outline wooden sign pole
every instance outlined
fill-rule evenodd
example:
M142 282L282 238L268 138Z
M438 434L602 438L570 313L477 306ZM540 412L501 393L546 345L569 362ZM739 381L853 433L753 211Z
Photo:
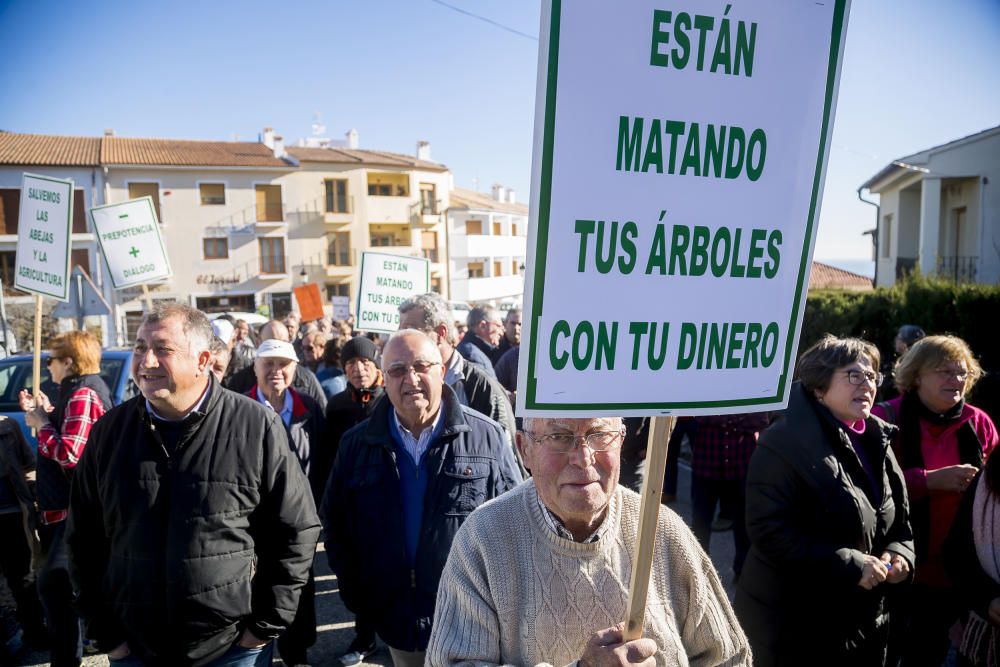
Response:
M141 285L144 299L146 304L147 312L148 313L152 312L153 308L153 304L150 292L146 283Z
M40 391L41 359L41 338L42 310L43 298L40 294L36 294L35 299L35 308L33 348L33 364L32 368L33 392L35 400L35 405L38 405L38 399ZM33 430L32 428L33 435L37 435Z
M627 612L623 641L630 641L641 638L650 578L650 573L655 546L656 532L670 437L675 425L676 417L651 417L646 454L646 471L641 494L638 538L635 546Z

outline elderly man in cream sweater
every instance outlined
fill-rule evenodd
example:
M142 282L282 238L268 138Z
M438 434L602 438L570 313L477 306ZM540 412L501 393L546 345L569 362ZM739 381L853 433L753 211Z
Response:
M640 496L618 485L620 445L625 432L621 419L528 418L517 444L533 477L510 492L478 508L457 533L441 580L426 665L564 665L576 663L583 667L611 665L752 665L750 649L712 564L684 522L671 509L661 509L642 639L624 642L622 635L640 506Z

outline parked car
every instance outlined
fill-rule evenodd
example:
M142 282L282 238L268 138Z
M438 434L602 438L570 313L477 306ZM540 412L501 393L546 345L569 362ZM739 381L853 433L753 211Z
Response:
M20 410L18 396L22 389L32 390L32 370L33 356L23 354L0 359L0 414L18 422L33 449L37 442L24 420L24 413ZM104 349L102 353L101 364L101 375L111 391L113 401L116 406L139 392L131 379L130 372L132 349ZM52 380L45 361L49 355L47 351L42 354L40 382L41 389L54 403L59 389Z

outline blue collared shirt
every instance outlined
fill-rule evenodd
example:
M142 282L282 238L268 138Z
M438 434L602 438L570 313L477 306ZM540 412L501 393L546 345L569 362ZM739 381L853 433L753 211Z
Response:
M261 391L259 385L256 392L257 400L268 408L276 411L287 428L290 424L293 412L293 402L290 390L286 389L284 395L284 405L280 411L275 410L274 406L267 400Z

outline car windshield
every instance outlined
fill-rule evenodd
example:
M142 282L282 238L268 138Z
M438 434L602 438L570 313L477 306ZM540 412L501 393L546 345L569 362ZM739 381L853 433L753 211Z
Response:
M28 358L0 360L0 412L11 412L19 410L18 395L21 389L33 390L32 375L32 359ZM101 376L112 391L117 387L125 368L126 359L102 357L101 362ZM41 390L55 403L58 388L52 380L43 358L41 369Z

